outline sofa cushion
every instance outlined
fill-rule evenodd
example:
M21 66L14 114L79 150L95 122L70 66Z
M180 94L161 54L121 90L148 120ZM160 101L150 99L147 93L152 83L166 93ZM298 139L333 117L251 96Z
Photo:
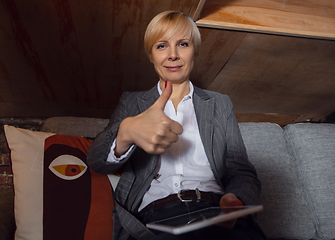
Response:
M264 208L262 212L258 213L257 221L269 239L270 238L303 239L311 239L315 233L309 210L303 196L301 185L295 171L293 162L289 154L284 137L283 130L279 125L270 123L240 123L239 125L246 148L249 159L254 165L257 171L259 179L262 183L262 191L260 201Z
M284 129L285 134L290 151L294 157L294 162L298 171L298 176L303 187L304 196L311 211L313 220L316 230L316 238L321 239L335 239L335 153L335 124L300 123L287 125Z
M53 117L46 119L41 130L45 132L50 132L64 135L81 136L91 138L95 138L97 134L104 130L107 125L109 121L108 119L95 118L75 117L71 117L65 116L67 117Z
M85 239L111 239L113 222L112 218L113 200L110 182L107 176L96 174L87 167L86 160L86 153L92 141L83 137L59 135L51 133L35 132L8 126L4 126L8 144L11 151L15 195L14 206L17 229L15 239L35 240L48 239Z

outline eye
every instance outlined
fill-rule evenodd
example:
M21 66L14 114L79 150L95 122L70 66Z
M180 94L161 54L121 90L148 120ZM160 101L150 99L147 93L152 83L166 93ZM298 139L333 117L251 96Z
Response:
M189 43L187 42L184 42L180 43L180 46L183 47L188 47L189 45Z
M164 49L166 46L163 44L158 44L157 47L157 49Z
M61 155L52 161L50 165L49 164L49 169L57 176L65 180L73 180L78 178L84 174L86 172L87 168L86 164L80 159L74 156L70 155Z

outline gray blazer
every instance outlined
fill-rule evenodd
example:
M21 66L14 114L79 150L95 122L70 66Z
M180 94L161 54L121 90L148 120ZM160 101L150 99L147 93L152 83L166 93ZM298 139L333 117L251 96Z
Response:
M129 232L133 235L140 239L149 239L152 233L132 217L132 213L136 213L139 206L144 195L158 171L158 164L159 156L146 153L140 148L135 146L127 158L118 164L105 162L117 133L120 124L122 120L130 116L135 116L146 110L156 101L159 96L156 86L148 91L140 92L127 92L122 95L118 106L114 112L106 129L98 135L88 151L88 164L91 169L98 173L105 174L109 174L123 168L121 177L114 194L114 198L116 209L114 212L114 234L113 239L127 239ZM224 189L225 193L233 193L247 205L257 205L261 187L261 184L257 177L256 170L248 160L247 154L235 116L233 112L233 107L229 97L226 95L194 87L193 101L201 138L203 143L206 154L217 182Z

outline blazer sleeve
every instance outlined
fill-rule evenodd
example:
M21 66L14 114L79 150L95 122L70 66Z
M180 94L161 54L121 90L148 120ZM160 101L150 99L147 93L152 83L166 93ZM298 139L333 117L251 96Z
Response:
M258 204L261 188L261 183L258 179L256 169L248 159L245 146L242 137L235 115L233 111L233 106L229 98L228 105L226 109L227 124L226 127L226 148L225 171L225 193L232 193L236 195L239 199L243 201L245 205L254 205Z
M115 172L120 169L123 165L129 158L132 154L136 148L136 146L132 149L127 158L124 159L118 163L107 162L108 155L111 149L111 147L115 139L120 125L123 120L128 117L131 116L130 112L134 110L135 106L134 102L134 97L132 97L132 93L126 92L121 97L119 103L117 107L113 113L106 128L100 133L97 136L91 145L88 151L87 156L87 162L90 168L94 171L101 174L110 174Z

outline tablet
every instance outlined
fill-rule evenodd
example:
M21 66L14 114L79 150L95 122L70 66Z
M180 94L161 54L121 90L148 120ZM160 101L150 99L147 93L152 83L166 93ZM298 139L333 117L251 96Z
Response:
M165 232L177 235L181 234L202 228L206 227L226 221L252 214L263 210L263 205L257 205L255 206L244 206L224 208L216 207L212 207L185 214L170 218L161 220L154 222L146 224L148 228Z

